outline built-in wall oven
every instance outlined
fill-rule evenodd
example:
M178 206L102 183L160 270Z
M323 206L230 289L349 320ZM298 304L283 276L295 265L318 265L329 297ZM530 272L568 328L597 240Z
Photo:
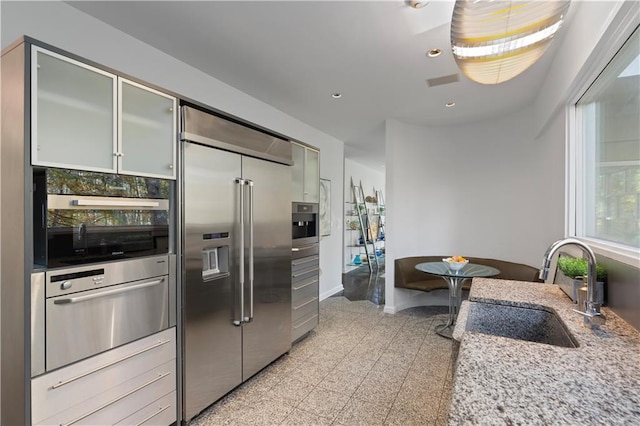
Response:
M34 253L35 263L49 268L140 257L168 253L170 244L169 222L170 218L170 196L173 189L172 181L153 178L50 168L34 170Z
M315 245L319 243L319 207L317 203L304 203L294 202L292 205L292 243L294 248L298 248Z

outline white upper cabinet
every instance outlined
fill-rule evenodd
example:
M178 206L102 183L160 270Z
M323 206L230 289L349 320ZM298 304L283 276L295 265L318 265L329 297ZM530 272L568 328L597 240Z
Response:
M175 117L176 105L175 98L133 82L119 78L119 132L120 150L118 154L118 168L121 173L129 174L175 178L175 157L176 121Z
M37 165L70 168L79 168L96 171L113 172L116 168L116 149L117 123L116 76L34 46L32 52L32 164Z
M32 50L32 106L32 165L45 166L175 179L176 125L176 102L175 98L80 62L33 45Z
M319 201L319 175L320 167L319 160L320 154L318 150L293 142L292 143L292 151L293 167L292 174L293 186L292 201L318 203Z

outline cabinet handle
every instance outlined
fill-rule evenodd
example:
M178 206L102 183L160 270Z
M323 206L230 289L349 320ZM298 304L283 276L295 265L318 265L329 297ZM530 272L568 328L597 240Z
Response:
M293 261L292 264L292 266L298 266L307 263L315 262L319 260L319 257L317 256L312 256L309 258L304 258L304 260L297 261Z
M126 356L117 360L96 368L84 373L66 380L65 381L61 381L51 386L50 390L54 390L58 388L73 382L77 380L92 374L96 372L109 367L126 360L163 345L167 343L171 342L171 340L166 340L162 341L159 341L155 344Z
M68 423L63 424L60 426L69 426L74 424L80 421L117 402L150 385L164 378L171 374L171 372L164 372L166 373L161 373L155 378L146 383L143 384L116 398L89 412L75 419Z
M297 310L319 299L317 297L313 297L312 299L292 309Z
M294 286L293 289L295 291L299 290L303 288L318 282L318 280L312 280L304 284L297 287Z
M302 323L298 324L299 325L294 326L294 330L295 329L299 328L303 326L310 321L315 319L319 316L317 315L313 315L313 316Z
M292 274L292 278L297 278L301 276L305 275L309 273L319 271L319 268L315 268L313 269L305 270L303 273L299 274Z
M311 246L298 247L294 247L291 249L293 253L294 252L298 252L302 250L306 250L309 249L318 248L318 245L309 245Z
M171 405L166 405L168 406L160 407L157 411L136 424L135 426L139 426L142 425L149 420L171 407Z

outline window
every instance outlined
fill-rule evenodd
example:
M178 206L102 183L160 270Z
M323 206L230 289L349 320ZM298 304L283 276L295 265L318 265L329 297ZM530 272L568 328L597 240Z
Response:
M576 176L575 235L582 237L637 257L640 252L640 31L637 27L631 36L586 91L575 105L576 163Z

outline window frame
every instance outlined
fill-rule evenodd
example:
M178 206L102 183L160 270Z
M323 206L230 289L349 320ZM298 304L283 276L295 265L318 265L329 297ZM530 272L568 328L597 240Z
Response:
M617 25L612 33L603 37L594 52L587 61L581 77L577 79L566 107L566 142L565 147L566 169L565 182L566 186L565 207L566 214L565 223L565 231L566 235L577 238L588 244L596 253L629 265L640 268L640 249L626 245L582 235L586 218L589 213L585 211L584 175L585 167L584 161L585 147L582 143L583 139L582 112L576 105L598 77L617 55L624 44L633 34L639 26L636 13L626 13L621 24Z

